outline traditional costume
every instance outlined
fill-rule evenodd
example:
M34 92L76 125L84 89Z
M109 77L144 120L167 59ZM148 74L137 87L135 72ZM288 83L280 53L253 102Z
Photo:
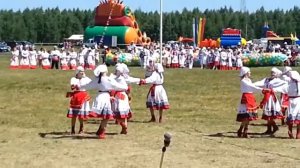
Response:
M29 52L25 47L25 50L22 50L21 53L20 68L23 69L30 69L29 58Z
M88 119L89 114L90 110L90 106L89 103L90 97L89 95L84 88L78 88L82 85L85 85L91 82L91 79L85 76L82 77L84 78L79 79L75 77L72 78L70 82L72 91L69 96L71 97L70 106L69 110L68 111L67 117L70 118L76 117L82 119ZM78 67L76 71L76 75L81 72L84 72L84 68L82 67Z
M69 69L74 70L77 68L77 53L74 51L70 53L70 58L69 67L70 65Z
M36 50L31 49L33 50L29 51L29 57L30 69L36 69L37 67L37 54Z
M93 103L90 115L90 117L102 118L103 119L97 132L97 136L98 134L100 139L104 139L105 137L105 129L107 120L109 120L114 119L114 115L112 109L111 103L110 96L109 92L113 90L118 91L124 91L128 89L127 85L124 85L117 82L113 79L107 76L103 76L103 74L107 74L108 70L106 65L99 65L94 71L94 76L95 74L96 78L86 85L83 85L79 88L90 89L96 89L98 90L98 94L95 99Z
M42 51L41 56L42 60L41 64L42 62L42 69L51 69L51 67L49 59L49 53L45 51Z
M12 56L11 58L10 69L18 69L19 67L19 50L15 50L11 52Z
M150 111L156 110L160 110L160 111L164 110L169 109L169 103L167 95L165 90L163 86L164 81L164 77L163 74L164 70L162 64L158 63L155 64L155 70L157 70L153 72L151 76L143 80L141 80L140 85L145 84L152 84L147 95L146 107L150 109ZM152 117L150 121L152 122L156 121L155 117L153 114ZM160 116L159 121L162 122L162 116Z
M258 92L262 90L262 89L254 85L251 80L246 74L250 73L250 69L247 67L242 67L239 75L242 79L241 80L241 85L240 87L242 95L240 103L236 120L237 121L242 123L237 133L239 137L241 137L243 133L243 137L248 137L248 127L249 121L252 121L257 119L257 112L258 106L256 103L255 96L254 98L253 92Z
M278 130L278 126L276 124L274 120L277 119L283 119L284 117L282 113L281 108L280 101L273 90L273 88L280 87L286 84L286 82L276 77L280 75L281 75L282 72L278 69L273 67L271 71L273 76L275 77L265 78L260 81L253 83L256 85L255 86L263 88L270 89L270 91L263 92L264 96L262 102L261 100L260 106L263 110L262 120L263 119L267 121L268 121L266 134L273 134ZM273 126L273 131L272 129Z
M276 91L284 93L287 93L289 97L289 104L287 116L287 122L289 130L289 132L288 133L290 138L294 138L292 131L293 127L293 123L297 125L297 133L296 138L299 139L300 139L300 76L298 72L296 71L291 71L287 73L287 76L290 78L286 81L288 81L288 85L286 85L280 88L275 88L275 92Z

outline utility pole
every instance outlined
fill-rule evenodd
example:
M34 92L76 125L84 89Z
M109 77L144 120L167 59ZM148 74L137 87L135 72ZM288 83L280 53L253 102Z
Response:
M246 0L241 0L241 2L240 11L245 14L245 25L246 23L245 28L245 37L247 40L248 36L248 19L246 14L247 12L246 4Z

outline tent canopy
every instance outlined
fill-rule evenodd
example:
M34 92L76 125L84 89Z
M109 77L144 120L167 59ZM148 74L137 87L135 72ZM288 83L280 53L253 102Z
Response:
M82 41L84 37L82 34L74 34L76 35L71 35L70 37L65 39L65 40L74 41Z

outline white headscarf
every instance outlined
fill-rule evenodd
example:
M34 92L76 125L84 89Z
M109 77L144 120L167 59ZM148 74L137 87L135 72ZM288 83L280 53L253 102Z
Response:
M242 77L249 72L250 72L250 68L246 67L242 67L240 70L240 72L239 76Z
M96 68L94 71L94 75L98 77L100 74L101 73L108 72L108 69L106 65L100 65L97 67Z
M292 68L288 66L285 66L283 69L283 74L285 74L293 70L292 69Z
M161 63L157 63L154 65L155 69L159 72L157 73L163 73L164 71L164 69Z
M300 74L296 71L290 71L289 73L288 71L288 76L292 79L297 81L300 82Z
M271 69L271 72L274 72L276 76L281 75L282 74L282 70L281 72L278 68L274 67Z
M75 75L76 75L81 72L84 72L84 68L82 66L78 66L76 70Z

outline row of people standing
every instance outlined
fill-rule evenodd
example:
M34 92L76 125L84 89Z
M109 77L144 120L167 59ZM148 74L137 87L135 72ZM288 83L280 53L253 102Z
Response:
M43 47L38 51L35 50L37 49L25 47L24 49L13 48L10 66L11 69L35 69L41 67L44 69L51 69L72 70L76 70L76 66L82 66L86 69L94 70L99 61L99 56L100 54L98 50L94 48L88 48L84 46L80 49L80 53L76 52L74 48L67 50L63 48L59 50L55 45L53 50L46 51Z
M271 76L263 79L263 80L253 83L250 78L251 74L249 67L242 67L240 71L241 83L241 88L242 96L236 120L241 123L240 127L237 132L238 137L248 137L248 130L249 122L253 121L258 119L257 111L260 107L263 111L262 119L267 121L267 130L262 134L273 135L277 130L278 132L278 127L275 121L276 119L283 121L286 114L286 122L288 126L288 134L290 138L294 138L293 131L293 125L297 126L296 138L300 140L300 94L299 90L300 76L298 72L293 70L289 67L284 68L283 72L276 68L272 68L271 72ZM255 92L262 92L264 96L262 100L258 106L256 100L253 94ZM279 100L276 94L277 92L280 93L280 98Z
M164 78L163 74L164 70L161 64L155 64L155 70L148 78L142 79L129 76L129 69L124 63L117 63L114 74L108 75L108 70L106 65L99 65L94 71L95 76L92 80L84 75L84 67L78 67L76 74L71 80L71 86L72 92L68 92L67 97L71 97L70 106L67 116L68 118L72 118L71 127L71 134L75 134L75 127L76 119L79 118L80 124L79 133L83 133L83 120L90 118L103 118L96 133L100 139L104 139L105 137L106 128L108 121L116 119L118 124L121 126L121 134L127 134L128 124L127 119L131 117L130 98L128 95L130 91L128 84L134 83L141 85L148 84L152 84L152 85L147 96L146 107L150 109L151 117L151 123L156 121L154 110L159 110L159 122L163 122L163 111L169 108L168 98L163 86ZM97 91L97 95L94 100L91 109L89 105L90 97L86 90L92 90L92 89Z

